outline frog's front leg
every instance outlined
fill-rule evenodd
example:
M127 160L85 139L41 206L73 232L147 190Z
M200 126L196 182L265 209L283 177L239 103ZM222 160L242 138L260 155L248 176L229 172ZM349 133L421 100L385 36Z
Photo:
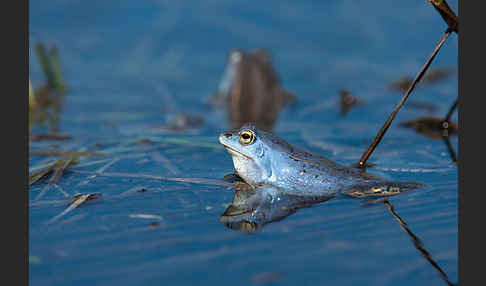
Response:
M223 179L232 183L244 182L244 181L235 171L232 173L228 174L223 177Z

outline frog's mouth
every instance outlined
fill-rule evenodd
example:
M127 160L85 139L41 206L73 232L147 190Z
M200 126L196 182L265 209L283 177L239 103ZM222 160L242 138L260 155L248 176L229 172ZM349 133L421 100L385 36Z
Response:
M250 157L249 157L246 155L228 146L224 145L224 146L228 152L232 155L236 155L241 156L249 160L254 160Z

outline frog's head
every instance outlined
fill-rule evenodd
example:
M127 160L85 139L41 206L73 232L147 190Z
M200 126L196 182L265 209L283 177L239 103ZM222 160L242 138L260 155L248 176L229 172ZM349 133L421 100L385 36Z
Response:
M269 133L259 130L252 124L245 124L240 130L225 132L219 135L219 140L221 144L223 144L232 157L235 169L238 175L246 182L254 186L264 183L272 176L272 155L275 149L273 144L275 144L272 140L273 136Z

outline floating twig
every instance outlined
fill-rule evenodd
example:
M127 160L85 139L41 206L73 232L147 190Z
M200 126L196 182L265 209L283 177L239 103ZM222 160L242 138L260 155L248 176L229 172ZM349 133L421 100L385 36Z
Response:
M144 214L130 214L129 216L130 218L147 219L152 219L163 220L163 218L162 217L158 215Z
M79 162L79 158L63 158L65 159L60 159L55 161L48 164L46 169L40 171L29 176L29 186L39 181L51 173L56 169L60 168L67 163L69 168L72 164Z
M97 174L99 173L103 173L106 169L120 160L122 158L114 158L109 162L101 167L97 170L96 169L95 174L90 175L87 179L81 182L77 185L77 187L79 186L88 184L88 182L92 179L96 178Z
M168 181L173 181L189 183L200 184L216 185L221 186L234 186L234 184L222 181L223 180L218 180L202 178L195 178L173 177L167 177L144 174L120 173L99 173L90 171L72 170L72 172L79 173L92 174L96 174L100 176L112 177L133 178L150 179Z
M65 191L64 191L62 187L56 184L53 184L53 185L57 190L66 197L70 197L70 195Z
M145 154L126 154L128 155L119 156L115 158L111 159L113 158L102 159L94 161L87 162L76 165L76 169L82 167L99 164L102 163L109 162L115 159L119 160L124 159L132 159L137 158L144 157L147 155Z
M73 197L71 205L62 212L44 223L46 224L50 224L54 222L82 204L87 201L97 198L101 197L101 193L91 193L87 194L79 194Z
M182 173L181 172L168 158L163 155L158 151L156 151L151 153L151 157L155 162L163 164L166 169L172 174L174 175L178 175Z
M76 201L82 197L86 195L88 195L86 199L84 200L89 201L94 200L99 198L103 195L100 193L91 193L85 194L79 193L81 194L77 194L71 199L71 203L75 202Z
M47 184L43 189L37 196L35 199L36 200L40 199L47 191L51 185L57 182L61 177L64 171L69 168L72 164L77 162L80 160L77 158L72 157L74 158L68 158L63 161L60 162L63 162L58 164L62 164L57 168Z
M55 164L46 169L29 176L29 186L36 183L51 173L55 168Z

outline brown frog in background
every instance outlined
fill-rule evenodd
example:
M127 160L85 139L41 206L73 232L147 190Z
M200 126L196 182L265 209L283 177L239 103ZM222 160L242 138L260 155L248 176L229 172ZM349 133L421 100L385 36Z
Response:
M278 115L284 106L289 103L295 102L296 97L293 93L283 90L280 86L279 78L276 71L273 66L270 54L264 49L257 49L252 52L248 53L241 50L234 50L230 52L227 66L222 79L219 85L219 91L213 96L212 101L213 105L221 106L227 109L229 121L233 129L237 129L248 122L252 122L262 129L267 131L271 131L276 122Z

